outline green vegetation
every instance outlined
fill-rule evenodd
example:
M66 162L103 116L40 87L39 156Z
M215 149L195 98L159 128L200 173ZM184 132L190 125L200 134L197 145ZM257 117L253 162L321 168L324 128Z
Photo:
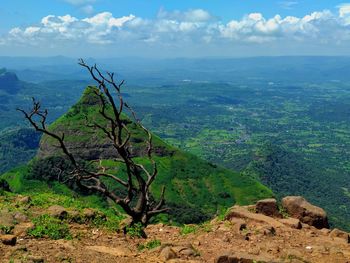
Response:
M161 241L156 239L154 239L152 240L147 242L143 244L139 244L137 249L141 251L146 249L149 250L156 248L160 246L161 246Z
M325 209L329 214L331 225L350 230L350 201L348 176L350 169L350 117L350 81L317 80L310 76L310 82L303 82L289 78L273 83L265 76L255 80L253 72L251 77L236 79L228 83L183 83L158 87L137 87L129 100L138 106L135 110L144 113L143 118L146 125L167 142L209 161L240 172L246 176L256 178L269 187L279 197L289 194L305 196L309 201ZM271 76L272 80L277 76Z
M20 193L31 197L30 205L40 208L45 209L53 205L57 205L58 204L68 209L72 209L81 213L73 218L68 218L67 220L79 223L87 223L95 227L102 228L108 231L115 231L119 230L119 225L124 216L121 212L118 206L109 204L105 199L98 195L92 194L77 193L64 184L55 181L45 182L45 180L35 180L29 179L30 176L28 167L20 167L4 174L2 177L8 181L12 190L16 193ZM0 210L3 208L9 209L15 211L21 211L22 207L13 207L12 194L4 192L3 194L5 201L0 202ZM92 208L98 211L97 215L91 221L87 221L82 215L85 208Z
M212 230L211 224L209 222L205 222L197 225L191 224L183 225L180 230L180 234L185 235L198 232L199 231L207 232L211 232Z
M144 237L144 229L141 223L137 223L135 224L130 226L126 226L126 233L131 237L135 237L140 238Z
M311 202L326 209L329 215L332 225L350 230L350 187L348 176L350 169L350 121L349 117L350 83L343 69L338 75L339 68L333 63L338 63L339 57L330 63L316 63L308 61L312 67L308 67L302 62L302 70L289 58L282 58L282 66L277 69L276 63L266 63L257 71L246 69L241 75L233 70L219 71L215 68L215 74L193 75L193 82L180 82L175 78L167 79L160 84L153 80L148 81L153 85L131 85L127 87L128 101L140 115L145 125L166 142L185 151L207 160L206 168L212 162L242 173L242 176L232 171L232 183L239 183L241 178L252 177L262 181L280 197L287 194L303 195ZM221 185L223 180L211 177L207 174L197 183L186 179L180 180L164 180L167 184L168 204L175 213L167 221L176 220L185 223L191 223L191 215L198 222L204 221L223 207L240 202L240 198L246 196L248 189L243 192L235 189L234 194L206 186L213 184ZM0 121L3 129L23 122L14 110L17 105L29 105L29 99L34 89L39 98L48 106L52 120L63 114L78 98L83 86L81 81L39 83L36 85L26 83L16 96L5 94L0 100L5 102L0 112ZM194 189L204 190L206 196L211 195L216 197L200 201L201 197L192 202L191 198L197 193L191 190L192 184ZM211 202L222 204L202 212L197 208ZM164 157L163 166L171 172L176 163L166 162ZM172 201L178 192L182 194L182 206ZM180 171L176 175L185 173L187 177L192 176L192 170ZM257 194L253 195L242 203L250 203ZM227 79L227 83L218 83L218 80ZM324 67L323 72L319 71L320 64ZM233 68L239 71L241 66L237 65ZM306 75L304 70L309 70L310 74ZM8 114L15 117L8 120Z
M69 229L68 225L64 223L60 220L45 214L33 219L34 227L34 228L28 231L28 234L33 237L38 238L48 237L55 240L60 239L71 239L72 237L69 231Z
M0 173L7 171L12 168L19 165L24 164L34 157L37 151L38 145L39 147L40 134L31 129L25 128L17 128L15 129L7 130L0 133Z
M14 227L12 226L10 226L0 225L0 233L2 234L6 234L4 235L8 234L11 234Z
M284 207L280 206L278 206L279 211L280 215L282 215L283 218L288 218L291 216L289 214Z
M198 231L199 227L198 225L185 225L181 228L180 233L183 235L191 234L192 233L196 233Z
M153 197L157 200L160 196L160 190L163 184L166 188L166 199L171 210L169 217L170 222L187 223L197 223L207 220L223 208L229 207L236 203L244 205L252 203L260 199L272 196L272 192L253 178L234 172L200 159L192 154L183 152L163 142L159 137L155 136L154 145L156 154L155 159L158 164L159 174L152 187ZM111 173L117 173L125 178L124 167L119 163L112 161L114 151L107 139L100 133L86 126L84 112L90 121L98 122L103 125L103 120L98 113L99 107L96 103L92 89L88 88L78 103L70 110L51 125L51 129L58 133L65 132L65 142L72 151L88 160L93 158L99 150L104 158L102 165ZM28 166L19 168L6 173L1 177L8 181L12 190L16 192L45 191L45 187L49 187L53 192L70 195L78 194L89 197L90 192L76 189L75 185L69 184L64 187L59 185L66 177L65 173L60 173L61 170L70 170L69 164L61 157L60 149L52 145L55 143L44 135L41 142L42 147L38 153L38 158L32 161ZM137 157L138 161L147 167L149 164L146 158L142 158L144 146L142 142L145 134L125 117L125 120L128 124L128 128L132 132L133 152ZM103 182L117 192L125 190L106 178Z

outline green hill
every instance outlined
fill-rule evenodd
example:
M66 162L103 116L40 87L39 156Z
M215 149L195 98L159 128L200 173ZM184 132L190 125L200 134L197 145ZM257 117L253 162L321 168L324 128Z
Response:
M271 190L250 177L226 169L203 160L191 154L182 151L167 144L158 137L154 136L155 159L158 163L159 173L153 185L152 193L156 199L160 194L159 190L164 184L167 188L165 197L168 205L172 210L171 215L176 221L188 223L195 221L203 221L223 209L231 206L235 203L243 205L252 203L256 200L272 196ZM50 130L59 133L65 132L65 140L69 150L84 160L95 160L101 158L104 164L112 173L119 165L111 160L117 156L102 132L86 126L86 115L89 122L96 122L103 125L105 121L99 113L99 99L95 94L92 87L88 87L85 91L81 99L65 114L58 119L50 126ZM55 146L55 142L50 138L43 136L40 143L40 147L37 156L27 168L23 167L4 174L3 178L8 180L12 189L19 192L34 191L39 188L46 189L42 182L44 178L33 177L33 172L39 169L33 169L38 162L42 164L54 156L62 156L60 149ZM127 125L132 134L131 140L132 144L131 153L141 162L147 165L147 160L143 158L145 149L143 140L144 132L124 115ZM52 182L47 182L52 191L63 191L64 187ZM123 191L110 183L106 181L116 191ZM51 164L46 163L47 167L47 173L52 172L49 170ZM34 187L37 182L42 187ZM53 177L46 177L50 181ZM32 185L29 189L25 185ZM124 173L122 168L119 173Z

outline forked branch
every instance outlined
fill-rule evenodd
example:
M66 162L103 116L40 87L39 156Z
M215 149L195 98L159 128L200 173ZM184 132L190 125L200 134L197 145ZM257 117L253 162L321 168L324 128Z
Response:
M18 109L35 129L40 132L57 141L63 153L73 165L74 169L71 173L71 179L74 179L78 185L97 192L111 199L122 207L126 213L132 217L132 224L137 223L142 223L145 227L153 216L167 211L167 208L163 208L165 203L164 193L166 188L162 187L160 200L156 203L151 201L150 188L158 173L157 165L153 157L153 139L152 134L140 121L133 110L124 100L121 91L124 81L116 82L114 73L109 73L103 74L101 70L96 65L92 66L87 65L84 60L80 59L78 64L87 69L93 80L97 81L97 87L94 94L99 98L100 106L99 112L103 122L94 122L86 117L86 126L95 131L100 130L109 141L119 156L115 160L117 168L121 165L125 167L126 175L126 179L124 179L125 173L119 172L123 169L118 169L118 173L109 173L102 160L96 160L95 164L96 171L92 171L81 165L77 158L70 150L66 143L64 134L59 135L47 127L47 122L48 110L42 110L40 102L33 99L32 109L28 112L22 109ZM133 156L130 152L132 129L128 128L128 123L131 123L123 112L124 108L128 110L137 127L145 133L146 155L151 169L146 168L146 166L135 161ZM125 196L116 193L110 189L103 183L104 178L108 178L121 187L127 190ZM133 200L137 202L130 202Z

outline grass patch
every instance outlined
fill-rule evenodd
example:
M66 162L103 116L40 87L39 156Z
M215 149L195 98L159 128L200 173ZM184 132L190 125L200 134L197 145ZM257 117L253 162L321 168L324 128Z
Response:
M181 227L180 232L181 235L185 235L193 233L195 233L199 230L199 226L197 225L183 225L185 226Z
M152 240L143 244L139 244L138 246L138 250L141 251L146 249L149 250L153 249L157 247L161 246L161 241L156 239Z
M48 238L56 240L61 239L72 239L72 235L70 233L68 225L60 220L52 217L46 214L45 214L33 219L34 227L33 229L28 231L28 234L36 238L41 238L48 237Z

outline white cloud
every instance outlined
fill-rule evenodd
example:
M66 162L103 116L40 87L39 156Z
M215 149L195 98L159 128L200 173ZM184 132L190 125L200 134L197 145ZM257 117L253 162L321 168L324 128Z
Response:
M106 26L107 28L116 27L122 27L124 23L125 23L135 18L135 16L133 15L125 16L118 18L114 18L112 14L113 13L107 12L102 12L104 13L100 13L90 18L86 18L81 20L87 22L93 26Z
M267 43L283 45L287 42L289 46L294 44L305 43L314 46L328 45L334 47L338 45L348 45L350 38L350 4L344 4L339 6L338 14L327 10L316 12L300 17L289 16L283 17L279 15L267 18L261 13L246 14L243 18L232 20L226 23L222 22L205 10L199 9L190 10L183 12L178 11L168 12L161 9L155 19L147 19L130 15L115 18L111 12L105 12L79 19L70 15L60 16L49 15L43 18L40 24L22 28L16 27L9 31L0 41L1 45L11 45L22 44L59 46L84 43L97 46L110 45L120 45L132 47L147 45L155 47L173 47L180 50L184 47L195 47L199 45L203 47L207 45L218 47L238 45ZM69 0L72 3L81 4L92 1Z
M269 19L265 19L261 13L254 13L246 16L240 21L233 20L220 28L221 35L225 38L238 41L257 42L268 42L276 40L308 41L312 40L316 43L320 40L324 41L339 40L348 40L347 35L344 39L335 32L343 31L344 33L348 33L350 29L344 22L342 18L333 14L329 11L326 10L321 12L315 12L300 18L291 16L284 17L283 19L279 14Z
M339 10L339 13L340 17L345 17L349 15L350 15L350 3L344 3L346 4L342 4L338 6Z
M338 6L339 10L339 14L340 18L342 18L345 24L349 25L350 23L350 3L344 3L346 4L342 4Z

